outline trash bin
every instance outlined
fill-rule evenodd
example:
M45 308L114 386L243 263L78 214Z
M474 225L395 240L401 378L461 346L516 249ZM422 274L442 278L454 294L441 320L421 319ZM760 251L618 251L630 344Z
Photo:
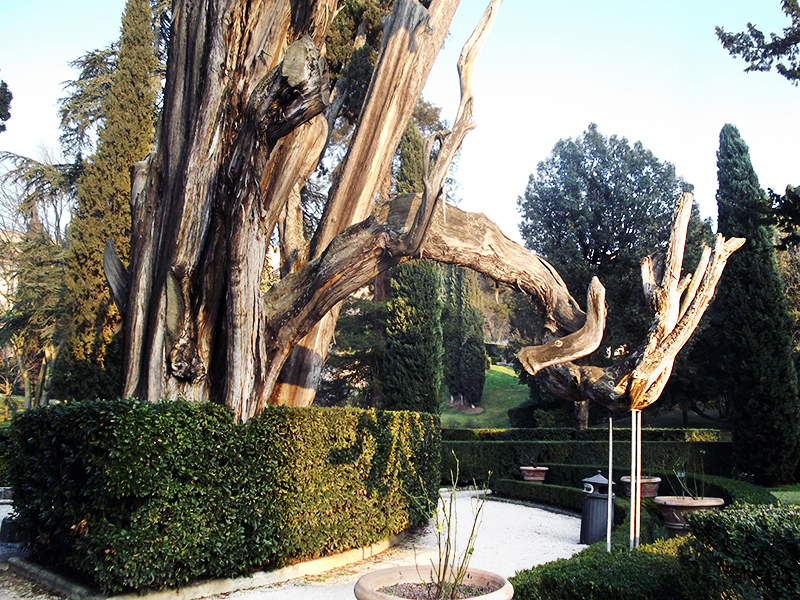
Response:
M582 480L584 486L583 491L583 504L580 535L580 544L592 544L605 539L607 528L607 505L609 482L598 470L596 475ZM612 480L612 486L616 484ZM612 491L612 502L614 496Z

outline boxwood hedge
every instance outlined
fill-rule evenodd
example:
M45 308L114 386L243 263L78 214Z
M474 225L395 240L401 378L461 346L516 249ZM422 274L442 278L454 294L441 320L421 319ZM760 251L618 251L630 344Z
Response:
M608 439L608 430L601 428L595 428L580 430L573 428L514 428L510 429L442 429L442 439L446 441L604 441ZM712 429L682 429L660 428L643 428L642 433L642 441L730 441L730 433ZM615 438L630 440L630 429L615 429Z
M17 417L11 429L10 470L20 530L29 541L32 559L60 570L106 592L180 586L199 579L237 576L299 560L370 544L427 520L440 480L439 418L425 414L347 409L314 409L270 408L244 425L233 424L229 411L209 403L168 402L153 404L131 400L76 402L32 411Z

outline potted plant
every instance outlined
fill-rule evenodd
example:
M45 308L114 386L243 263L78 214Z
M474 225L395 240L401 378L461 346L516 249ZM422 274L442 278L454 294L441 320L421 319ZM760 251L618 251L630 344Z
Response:
M661 478L656 476L649 475L641 477L640 482L640 498L655 498L658 494L658 490L661 482ZM631 493L631 479L629 475L627 475L620 478L624 488L624 492L626 496L630 497Z
M685 513L718 509L724 505L724 500L717 497L706 497L703 463L703 456L706 450L700 450L700 478L692 477L693 485L688 484L685 470L672 469L680 485L681 495L665 496L657 496L653 499L656 504L668 530L670 537L685 535L688 531L688 525L684 517Z
M519 469L524 481L531 482L540 483L544 482L545 477L549 468L537 466L537 461L535 458L531 460L533 466L520 466Z
M475 598L479 600L510 600L513 596L513 586L500 575L469 567L470 559L473 553L482 511L488 490L484 489L483 494L479 495L470 533L463 553L459 555L455 539L456 525L456 501L458 462L456 461L456 474L445 498L440 495L441 507L435 506L433 521L438 543L438 561L425 565L414 565L386 568L363 575L356 584L354 590L357 600L396 600L402 598L433 600L454 600L458 598Z

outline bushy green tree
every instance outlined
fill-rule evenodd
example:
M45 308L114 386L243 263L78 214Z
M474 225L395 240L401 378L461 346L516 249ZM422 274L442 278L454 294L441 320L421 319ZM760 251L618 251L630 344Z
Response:
M432 261L420 260L406 262L394 268L390 281L390 298L387 305L386 340L383 371L383 408L394 410L411 410L438 413L440 409L439 394L442 377L442 329L441 322L442 302L441 298L442 280L440 265Z
M718 287L715 310L719 316L715 323L718 330L709 332L720 342L715 354L718 358L718 371L723 374L719 384L729 399L736 464L741 471L754 474L758 483L768 485L792 481L800 454L800 406L798 402L797 375L793 367L791 342L792 320L788 312L774 253L773 232L766 223L771 208L750 161L749 150L735 126L728 124L721 130L718 157L718 225L720 233L728 237L744 237L748 242L730 258Z
M607 289L608 319L601 352L627 345L632 348L645 336L650 324L650 317L641 288L639 260L655 251L664 249L668 240L672 211L679 192L692 190L676 173L673 164L660 161L638 141L631 146L625 138L603 136L594 123L580 137L558 140L549 158L539 163L536 173L531 175L524 195L517 200L521 217L520 231L527 247L552 263L577 299L583 296L593 276L598 276ZM687 248L694 246L690 238Z
M119 327L120 319L116 308L111 301L103 273L103 250L107 240L113 240L121 259L127 263L130 244L130 166L148 156L153 140L156 91L154 80L158 68L149 0L128 0L122 22L122 30L115 70L102 106L103 122L99 129L97 152L89 159L78 187L77 205L72 221L66 280L73 317L69 333L69 342L59 378L59 393L66 397L101 397L118 395L121 390L121 381L109 388L94 388L88 382L106 380L100 375L88 376L93 369L104 370L107 358L106 351Z

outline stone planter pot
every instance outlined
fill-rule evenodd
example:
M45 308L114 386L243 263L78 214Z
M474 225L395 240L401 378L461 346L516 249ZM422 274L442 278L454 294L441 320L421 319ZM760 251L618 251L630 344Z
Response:
M520 471L525 481L541 483L544 481L546 474L549 469L548 467L521 466Z
M714 510L724 505L723 499L712 497L695 498L689 497L667 496L658 496L653 499L659 509L671 537L676 537L688 533L688 525L685 520L684 515L690 512Z
M658 495L658 491L661 480L659 477L642 477L640 481L640 492L642 498L654 498ZM620 479L623 485L625 496L630 497L631 495L631 480L630 476L622 476Z
M400 583L420 583L431 580L433 569L432 565L424 566L409 565L382 569L365 574L357 582L354 589L355 595L358 600L397 600L402 596L390 595L377 591L378 589ZM507 580L499 575L486 571L469 568L463 583L481 586L491 586L500 588L493 592L473 597L481 600L510 600L513 596L513 587Z

